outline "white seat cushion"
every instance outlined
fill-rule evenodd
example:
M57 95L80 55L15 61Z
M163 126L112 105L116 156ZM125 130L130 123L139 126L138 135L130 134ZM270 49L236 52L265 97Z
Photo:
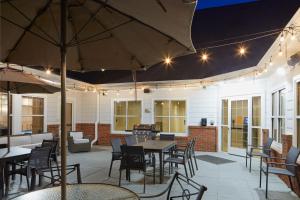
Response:
M73 137L74 141L76 139L83 139L83 132L70 132L70 136Z
M35 134L31 135L31 144L33 144L42 143L44 139L45 140L53 140L53 136L52 133L43 133L41 134Z
M73 142L74 140L74 144L80 144L89 143L89 139L74 139Z

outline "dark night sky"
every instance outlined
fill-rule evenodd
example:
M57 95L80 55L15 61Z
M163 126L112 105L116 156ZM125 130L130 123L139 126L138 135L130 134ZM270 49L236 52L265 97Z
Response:
M254 0L198 0L197 9L204 9L212 7L217 7L229 5L244 3L249 2L256 1Z

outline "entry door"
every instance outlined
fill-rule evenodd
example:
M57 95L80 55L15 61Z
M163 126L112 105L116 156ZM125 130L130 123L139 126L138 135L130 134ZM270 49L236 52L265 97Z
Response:
M249 135L249 131L248 124L249 114L248 99L240 99L238 100L231 100L230 103L230 111L229 115L230 119L229 136L229 147L228 152L233 154L242 155L244 156L247 145L251 143L249 141L248 143Z
M72 103L67 103L66 106L66 130L67 132L72 131L73 125L73 114Z

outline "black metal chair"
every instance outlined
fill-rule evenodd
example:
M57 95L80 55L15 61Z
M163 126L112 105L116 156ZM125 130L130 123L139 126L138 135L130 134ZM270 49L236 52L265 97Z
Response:
M198 166L196 157L195 150L196 138L193 138L192 141L191 152L191 156L194 160L195 166L196 166L196 170L198 170Z
M131 146L137 144L138 143L137 138L135 135L130 135L125 137L125 141L127 146Z
M121 144L122 146L121 139L119 138L116 138L114 139L111 140L112 151L113 149L112 153L112 157L110 165L109 174L108 176L110 177L111 175L112 166L114 161L119 160L121 160L122 155L121 150Z
M186 163L188 163L190 171L191 176L193 176L192 171L189 160L189 155L190 145L190 141L187 146L185 148L182 154L173 154L172 152L172 155L165 159L164 158L163 165L163 169L165 164L166 163L178 165L183 165L185 170L185 174L187 178L188 176L189 178L186 166ZM171 168L169 168L169 173L171 173ZM163 171L164 173L164 168Z
M16 163L18 164L15 164L20 166L20 168L16 169L14 169L7 174L10 176L17 174L21 176L25 176L26 178L28 190L34 189L34 185L35 181L31 181L31 187L29 184L29 178L32 174L36 174L40 175L44 173L43 172L42 170L51 168L51 163L48 161L50 160L51 148L49 147L45 147L43 148L36 148L32 150L29 159L27 163ZM53 178L52 170L51 172L50 171L51 175ZM36 176L32 176L33 179Z
M267 159L266 166L260 166L260 180L259 187L261 187L262 173L263 172L266 176L266 188L265 197L268 198L268 178L269 174L273 174L280 175L288 176L290 184L291 190L294 191L291 179L291 177L295 177L297 181L298 185L300 183L299 180L297 172L298 167L297 162L300 153L300 149L299 149L295 147L291 147L288 153L286 158L274 157L268 157ZM276 159L280 160L285 161L284 163L272 162L271 159ZM275 167L273 166L283 166L286 168Z
M166 140L171 141L175 140L175 134L160 134L160 140Z
M152 199L160 197L166 194L167 194L167 196L166 200L179 199L177 198L184 199L190 199L195 196L195 200L201 200L205 192L206 190L207 192L207 187L203 186L183 175L178 172L176 172L172 178L169 185L168 184L167 188L160 193L155 195L147 196L139 196L141 200L142 199ZM181 190L181 195L175 195L171 196L173 186L175 182L175 180L176 180ZM195 191L190 191L190 189L196 190ZM177 188L176 193L178 193L179 192ZM183 186L187 186L190 188L185 187Z
M50 147L51 149L50 157L52 160L53 161L57 163L58 162L57 158L58 142L57 140L43 140L41 147Z
M145 154L144 150L142 146L132 146L122 145L121 147L122 157L120 167L119 182L119 186L121 186L121 180L122 172L125 168L126 172L126 177L130 182L130 170L136 170L143 171L144 175L144 186L143 191L145 194L145 178L146 168L149 166L153 167L153 181L155 184L155 159L151 160L146 160L145 158Z
M262 161L262 159L265 158L270 157L271 149L271 147L273 140L272 138L268 138L267 142L262 146L259 146L247 145L246 156L246 168L248 164L248 157L250 160L249 172L251 172L252 164L252 158L253 156L257 156L261 158L260 161L261 163Z

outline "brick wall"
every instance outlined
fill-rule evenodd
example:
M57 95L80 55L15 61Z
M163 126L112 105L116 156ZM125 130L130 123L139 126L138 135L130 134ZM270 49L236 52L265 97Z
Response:
M197 138L195 148L198 151L203 151L216 152L217 150L217 128L215 127L206 127L194 126L190 126L189 129L189 133L188 137L177 137L175 138L177 142L182 143L187 143L190 139L195 138ZM111 128L110 124L99 124L98 127L98 144L103 145L110 145L110 140L113 138L121 138L122 142L125 143L124 137L125 139L126 135L124 134L111 134Z
M272 149L271 154L272 157L275 157L286 158L286 156L289 150L292 145L292 141L293 137L292 135L287 135L283 134L282 137L282 153L280 153ZM300 196L300 183L297 183L297 182L296 178L292 178L292 183L295 190L294 190L297 195ZM290 187L289 181L287 176L279 176L286 184ZM263 142L264 144L269 136L269 132L265 131L267 132L263 132ZM283 161L279 159L274 159L271 161L280 163ZM300 170L298 167L298 178L300 181Z
M84 135L89 137L89 138L93 140L95 137L95 124L93 123L77 123L76 126L76 131L80 131L84 133Z
M59 137L59 125L57 124L48 124L47 127L47 132L52 133L54 137Z

